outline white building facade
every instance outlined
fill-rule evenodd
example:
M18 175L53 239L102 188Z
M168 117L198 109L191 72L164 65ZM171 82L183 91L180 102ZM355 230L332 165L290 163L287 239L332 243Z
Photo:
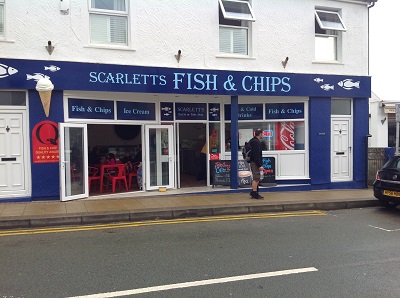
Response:
M0 64L0 200L80 199L90 196L88 173L91 148L98 147L121 158L124 151L142 151L142 183L136 190L129 188L128 192L157 190L161 188L185 188L185 176L198 176L198 170L203 167L194 142L206 135L205 177L197 179L209 186L216 185L237 189L249 182L240 172L243 166L240 149L258 127L264 129L263 160L267 169L266 175L279 185L295 185L297 189L362 188L365 184L368 125L368 100L371 95L371 79L368 73L368 41L369 11L376 1L350 0L225 0L149 1L107 0L20 1L0 0L0 43L2 50ZM45 111L35 84L42 78L49 78L54 85L49 112ZM227 170L230 175L217 176Z

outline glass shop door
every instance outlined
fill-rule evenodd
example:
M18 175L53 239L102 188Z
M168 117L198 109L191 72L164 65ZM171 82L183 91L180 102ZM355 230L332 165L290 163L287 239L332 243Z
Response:
M173 125L147 125L145 128L145 140L146 144L145 163L144 167L145 169L145 180L146 190L153 190L158 189L161 187L170 188L174 188L175 174L175 160L173 136Z
M88 155L87 142L87 124L59 123L59 131L60 135L59 142L59 155L60 177L60 195L61 201L66 201L88 197L88 161L86 157Z

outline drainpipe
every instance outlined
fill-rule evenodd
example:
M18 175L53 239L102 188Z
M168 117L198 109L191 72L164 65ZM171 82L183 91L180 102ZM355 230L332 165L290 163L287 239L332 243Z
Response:
M371 0L370 5L369 3L368 8L370 8L374 7L375 3L379 0Z
M368 54L367 52L368 60L368 75L370 75L370 62L369 64L370 58L369 48L370 40L369 42L370 36L370 28L369 13L369 9L373 7L374 7L375 3L379 0L371 0L369 5L367 6L368 8Z
M368 176L369 172L368 170L369 166L368 157L368 139L373 136L370 134L369 134L365 136L365 188L368 189Z

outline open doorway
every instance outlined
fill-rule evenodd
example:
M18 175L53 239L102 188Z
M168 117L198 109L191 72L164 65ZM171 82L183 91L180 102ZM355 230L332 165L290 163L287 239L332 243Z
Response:
M91 180L91 173L89 170L89 196L111 193L117 193L137 191L142 189L142 173L141 169L142 155L142 125L125 125L103 124L88 124L88 159L89 169L94 171L94 176ZM119 165L124 164L124 173L121 173L126 177L114 177L119 175ZM103 166L115 162L116 167L108 169Z
M179 157L180 187L183 188L188 187L205 186L207 185L206 164L206 158L202 158L203 156L201 152L206 143L206 123L179 123L179 134L178 138L179 142ZM203 157L206 157L205 153Z

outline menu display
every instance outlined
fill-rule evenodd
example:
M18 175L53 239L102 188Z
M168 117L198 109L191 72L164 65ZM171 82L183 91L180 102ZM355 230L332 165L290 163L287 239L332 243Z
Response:
M210 166L212 182L212 185L221 185L228 186L230 185L231 167L231 160L219 160L217 161L210 161ZM251 171L249 163L243 160L238 160L238 181L239 187L246 187L251 185Z
M228 186L230 185L231 167L231 160L217 160L215 161L210 161L211 181L213 185L219 185ZM275 172L275 157L262 157L262 164L264 169L262 178L260 181L260 185L270 184L276 185ZM246 187L251 186L252 178L251 168L249 163L243 160L238 160L238 181L239 187Z
M262 157L262 165L264 169L263 172L263 179L260 180L260 185L267 184L276 184L276 182L275 175L276 177L275 170L275 158L273 157Z

